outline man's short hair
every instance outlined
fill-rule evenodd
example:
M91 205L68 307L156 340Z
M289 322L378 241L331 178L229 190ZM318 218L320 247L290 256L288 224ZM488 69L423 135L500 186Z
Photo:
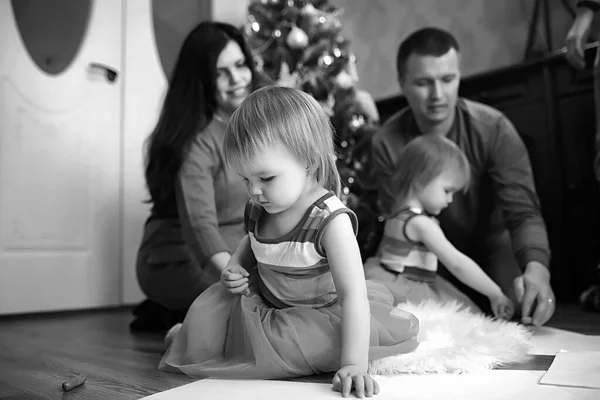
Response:
M427 27L416 31L410 35L400 44L397 55L396 64L398 77L402 79L406 71L406 63L411 54L426 55L438 57L444 55L453 48L459 53L459 45L455 37L447 31L433 27Z

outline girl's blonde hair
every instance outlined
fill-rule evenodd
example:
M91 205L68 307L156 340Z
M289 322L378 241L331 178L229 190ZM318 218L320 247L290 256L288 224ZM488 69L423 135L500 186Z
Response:
M332 191L339 196L341 189L341 180L336 166L333 139L333 129L329 118L319 103L311 96L297 89L277 86L266 86L250 94L233 113L226 127L224 142L224 153L227 163L237 169L243 164L252 160L260 150L278 142L283 144L299 160L306 163L318 182L325 188Z
M397 161L392 179L392 186L396 191L393 205L389 217L393 217L403 206L408 197L417 193L439 176L443 172L450 172L458 178L458 188L466 192L470 184L470 165L464 153L455 143L443 136L436 134L425 134L417 137L409 141L401 152Z

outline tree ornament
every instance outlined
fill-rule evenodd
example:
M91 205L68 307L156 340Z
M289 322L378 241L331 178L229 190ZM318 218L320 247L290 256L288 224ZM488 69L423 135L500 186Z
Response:
M340 89L346 90L349 89L354 86L354 80L350 74L347 71L343 70L335 76L334 81L336 87Z
M303 49L308 45L309 41L308 35L301 29L297 26L293 26L286 38L286 42L289 47L293 49Z
M319 11L315 8L313 4L309 3L302 8L302 13L306 15L313 16L317 16L319 15Z

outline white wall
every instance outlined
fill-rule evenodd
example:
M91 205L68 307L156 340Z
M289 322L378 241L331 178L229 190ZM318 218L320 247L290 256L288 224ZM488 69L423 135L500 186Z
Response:
M212 10L213 20L222 22L226 22L236 26L241 26L243 23L247 14L247 10L250 0L212 0Z
M533 14L534 0L511 0L505 1L483 0L421 0L401 1L379 0L329 0L344 11L340 19L344 25L343 34L352 42L352 48L357 57L357 64L361 88L367 90L377 99L399 94L395 68L395 59L399 43L412 32L425 26L434 26L451 31L455 35L461 46L463 76L474 74L522 62L528 37L529 25ZM564 46L564 38L573 19L561 0L549 1L553 50ZM544 23L540 18L534 47L539 48L546 44L543 37Z

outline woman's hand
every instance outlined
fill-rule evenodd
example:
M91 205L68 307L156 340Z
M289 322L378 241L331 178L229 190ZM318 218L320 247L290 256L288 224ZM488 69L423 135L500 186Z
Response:
M340 392L343 397L348 397L353 388L357 398L370 397L379 393L379 385L365 370L355 365L345 365L335 375L332 381L334 390Z
M248 278L249 274L244 268L239 265L229 265L223 270L221 274L220 279L221 284L225 286L230 293L234 294L249 294L249 289Z
M495 317L500 319L509 320L513 317L515 311L513 302L509 298L503 294L490 298L491 308L493 312Z

